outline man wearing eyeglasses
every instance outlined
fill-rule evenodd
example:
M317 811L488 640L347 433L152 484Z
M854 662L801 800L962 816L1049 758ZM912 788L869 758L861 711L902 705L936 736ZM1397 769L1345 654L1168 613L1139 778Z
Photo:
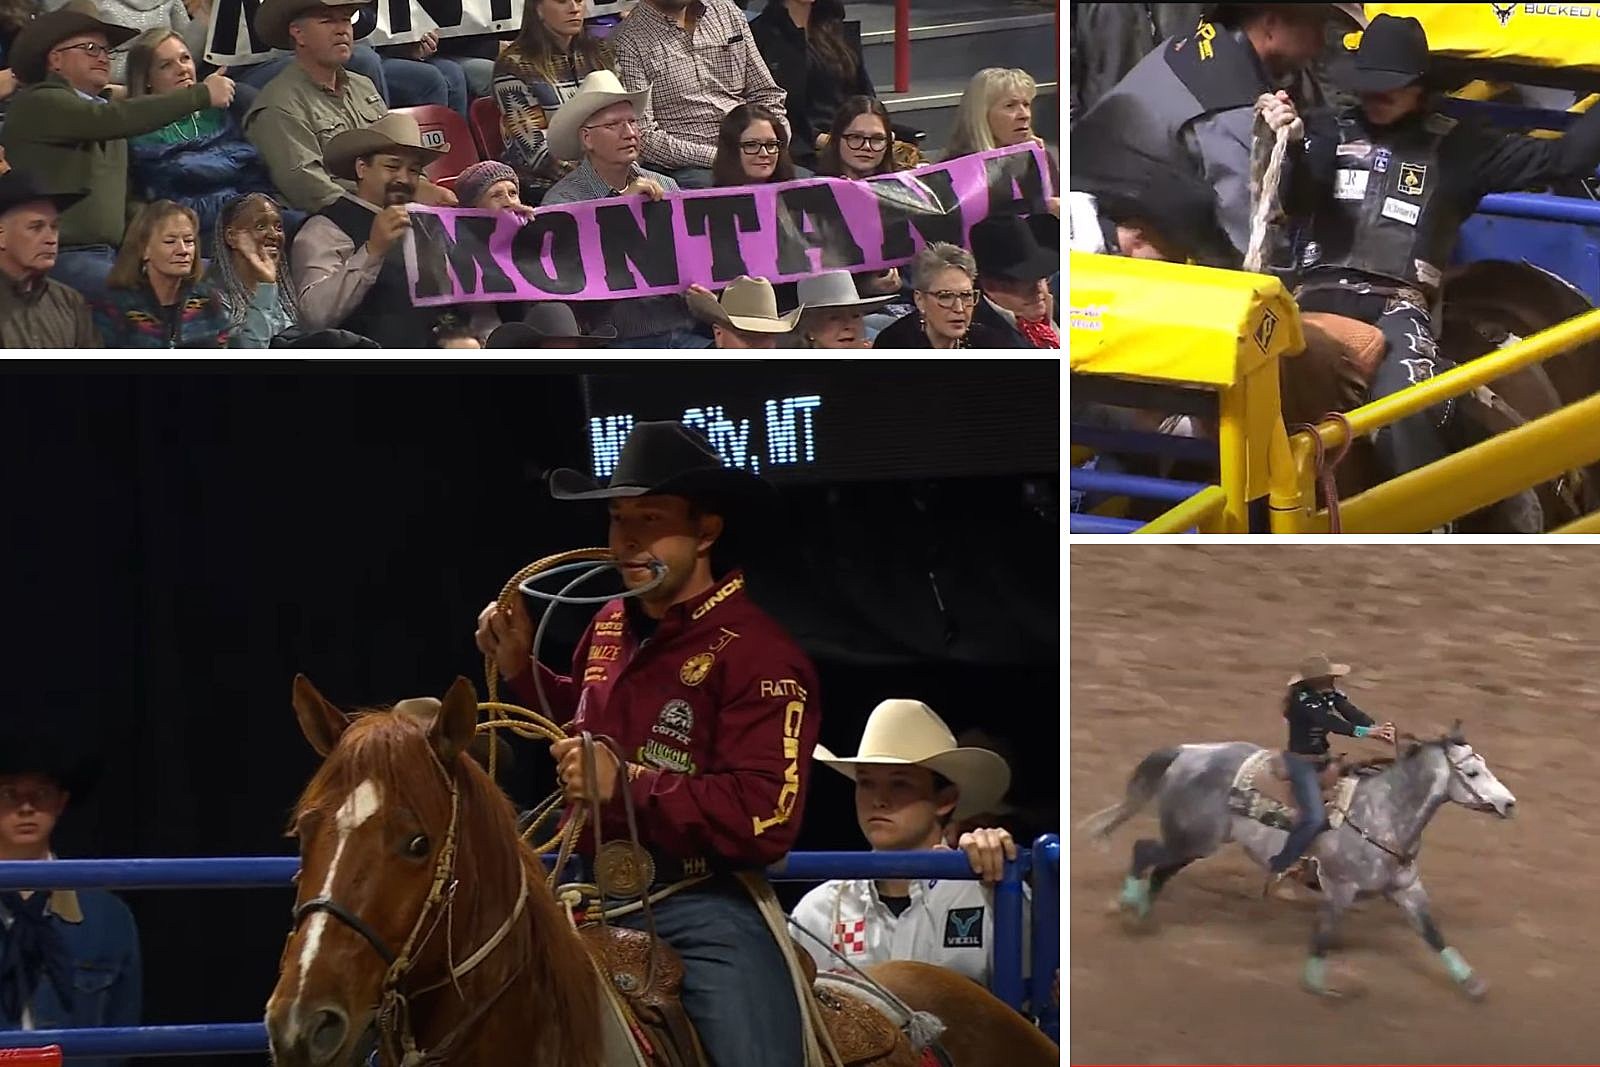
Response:
M233 80L215 73L198 84L164 93L112 101L106 94L111 68L110 49L135 37L136 30L104 23L90 0L73 0L65 6L34 18L17 36L9 56L14 73L27 85L15 95L7 111L3 139L11 164L49 182L53 191L84 190L87 195L60 216L60 250L52 276L92 301L105 295L105 283L129 217L127 138L155 131L196 111L229 106L234 94Z
M26 1030L139 1025L142 1009L142 965L137 927L126 904L106 890L0 891L0 1030ZM51 841L56 824L70 802L81 799L95 783L98 768L91 761L71 756L70 741L59 732L40 726L12 727L0 739L0 861L46 861L54 859ZM123 1060L87 1059L77 1061L94 1067L109 1067Z
M641 133L639 114L649 90L627 93L615 73L602 69L585 77L577 94L563 104L550 123L546 137L553 158L580 164L551 188L541 203L546 206L641 194L658 201L665 191L677 191L679 186L671 177L640 167ZM604 322L616 328L617 338L611 347L707 348L710 340L695 332L693 320L681 295L584 302L581 309L590 328Z

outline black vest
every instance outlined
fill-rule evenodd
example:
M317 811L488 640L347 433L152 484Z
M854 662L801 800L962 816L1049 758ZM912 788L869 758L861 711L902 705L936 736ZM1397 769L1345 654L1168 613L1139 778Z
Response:
M377 279L362 301L337 327L369 338L385 348L427 348L432 346L432 327L440 309L414 307L411 300L402 244L397 240L388 251ZM346 197L341 197L317 213L333 222L351 239L358 250L367 242L377 216L373 211Z
M1373 138L1358 108L1340 113L1334 190L1330 199L1324 200L1311 229L1311 240L1301 249L1301 269L1345 268L1419 287L1430 296L1437 292L1464 219L1448 198L1441 198L1440 146L1456 125L1454 118L1434 113Z

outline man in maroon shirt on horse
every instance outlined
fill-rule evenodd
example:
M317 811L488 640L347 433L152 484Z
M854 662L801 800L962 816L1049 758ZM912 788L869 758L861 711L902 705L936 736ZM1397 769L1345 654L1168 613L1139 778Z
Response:
M729 517L743 518L776 500L767 482L728 466L701 434L676 422L636 425L606 486L570 468L553 472L549 487L557 500L606 500L610 510L609 545L629 590L649 585L662 564L666 577L644 594L604 604L579 641L569 676L532 661L533 625L519 599L509 611L490 604L480 616L476 640L524 702L537 707L536 669L557 722L571 718L570 737L552 746L567 799L577 805L599 796L605 848L629 847L623 790L630 792L640 841L654 870L647 893L701 873L710 877L653 904L655 932L683 958L682 1002L714 1067L803 1067L805 1043L802 1015L785 957L736 871L758 871L788 853L797 835L820 718L814 667L794 641L747 597L742 573L713 574L711 555ZM594 745L593 781L587 776L580 731L616 740L622 761L604 744ZM577 846L591 872L604 879L605 849L597 863L588 831ZM637 911L617 922L643 928L644 917Z

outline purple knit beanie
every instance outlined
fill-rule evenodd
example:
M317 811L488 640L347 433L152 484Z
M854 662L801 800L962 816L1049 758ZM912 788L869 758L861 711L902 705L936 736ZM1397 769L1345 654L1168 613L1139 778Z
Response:
M486 160L474 164L461 173L454 186L455 193L461 206L469 208L477 206L477 201L496 183L507 180L517 182L519 178L513 168L498 160Z

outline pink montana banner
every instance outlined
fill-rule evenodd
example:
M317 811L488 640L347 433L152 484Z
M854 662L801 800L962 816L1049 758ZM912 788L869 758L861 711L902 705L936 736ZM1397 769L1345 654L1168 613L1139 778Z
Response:
M1029 144L994 150L858 182L828 178L671 193L655 203L640 195L541 208L529 218L507 213L411 205L413 225L404 248L413 301L418 306L538 299L595 300L679 293L697 283L716 290L742 274L783 283L826 269L879 270L905 264L924 245L941 240L966 247L971 226L991 213L1041 213L1054 192L1049 160L1039 147Z

